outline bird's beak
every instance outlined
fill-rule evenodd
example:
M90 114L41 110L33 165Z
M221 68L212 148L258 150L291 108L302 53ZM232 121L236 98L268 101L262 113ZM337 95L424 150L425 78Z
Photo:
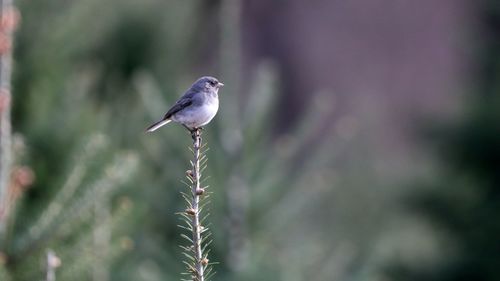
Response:
M219 88L220 88L224 86L224 84L220 82L219 81L217 85L218 87Z

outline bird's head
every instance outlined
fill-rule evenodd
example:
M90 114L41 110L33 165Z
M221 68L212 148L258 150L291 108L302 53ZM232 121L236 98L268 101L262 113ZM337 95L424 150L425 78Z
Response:
M219 81L215 78L210 76L206 76L199 78L194 84L193 86L200 89L209 90L213 90L217 92L219 88L220 88L225 85Z

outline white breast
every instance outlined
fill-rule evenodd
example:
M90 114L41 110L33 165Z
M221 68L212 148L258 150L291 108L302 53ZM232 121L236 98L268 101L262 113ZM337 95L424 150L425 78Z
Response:
M214 99L213 101L202 106L198 107L194 107L187 109L183 110L171 117L173 121L178 122L192 128L202 127L210 122L216 114L218 110L219 104L218 99Z

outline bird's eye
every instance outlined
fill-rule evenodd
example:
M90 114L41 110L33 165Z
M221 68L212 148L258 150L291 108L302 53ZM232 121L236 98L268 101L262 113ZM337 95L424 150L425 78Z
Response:
M212 80L213 81L208 82L210 83L210 85L214 86L218 83L217 82Z

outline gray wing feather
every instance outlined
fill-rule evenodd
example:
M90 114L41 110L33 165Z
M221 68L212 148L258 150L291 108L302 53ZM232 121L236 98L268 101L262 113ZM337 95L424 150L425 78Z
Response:
M179 100L168 110L163 119L167 119L171 117L174 114L180 111L189 106L193 103L193 99L189 96L186 94Z

